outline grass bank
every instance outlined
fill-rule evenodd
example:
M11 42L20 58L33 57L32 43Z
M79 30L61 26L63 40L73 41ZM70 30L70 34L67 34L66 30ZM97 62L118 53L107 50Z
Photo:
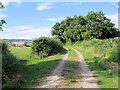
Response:
M105 43L108 44L105 42L104 41L106 40L88 40L90 41L78 42L76 43L71 46L72 47L73 47L79 51L80 52L81 52L84 58L89 66L89 67L93 72L95 76L94 77L98 79L98 84L100 88L118 88L118 71L113 68L117 66L118 65L116 65L118 60L118 56L119 52L117 51L118 43L119 42L112 42L105 46ZM109 65L106 65L108 64L104 62L109 62ZM115 64L112 63L114 62Z
M80 48L74 48L81 52L84 58L87 62L87 64L88 64L90 69L93 71L95 76L94 77L98 79L98 83L99 87L104 88L118 88L118 72L107 67L103 64L101 63L102 59L93 55L89 52L84 50L78 49Z
M20 70L19 73L15 73L13 76L15 77L12 80L12 81L5 82L7 83L3 85L3 88L31 88L33 85L34 84L38 81L43 79L47 73L51 70L59 63L63 56L66 52L67 51L63 51L63 54L58 54L54 56L45 58L43 59L39 59L28 56L30 55L30 48L28 47L13 47L9 49L12 51L10 52L14 54L23 65Z

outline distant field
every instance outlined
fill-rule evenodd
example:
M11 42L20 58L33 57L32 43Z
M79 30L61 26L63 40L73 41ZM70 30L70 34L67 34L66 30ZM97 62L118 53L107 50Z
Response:
M20 59L25 59L29 58L29 57L31 53L31 48L29 47L10 47L10 49L11 53L12 53Z

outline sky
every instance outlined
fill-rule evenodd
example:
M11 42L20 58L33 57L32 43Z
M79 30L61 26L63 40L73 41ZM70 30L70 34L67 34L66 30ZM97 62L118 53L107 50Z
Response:
M65 19L65 17L69 16L72 17L76 14L77 15L81 15L85 16L90 11L98 11L102 10L107 18L110 18L113 23L115 23L115 26L118 27L118 2L3 2L3 3L5 7L4 9L0 10L0 19L4 19L7 23L7 24L3 26L3 30L5 31L1 31L0 34L2 39L32 39L37 38L41 36L47 36L52 37L51 32L51 28L56 22L60 22Z

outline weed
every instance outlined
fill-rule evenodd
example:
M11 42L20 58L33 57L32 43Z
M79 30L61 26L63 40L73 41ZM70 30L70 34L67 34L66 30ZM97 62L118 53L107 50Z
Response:
M70 79L70 82L74 83L72 82L76 82L78 81L74 79Z
M73 86L70 84L64 84L64 86Z

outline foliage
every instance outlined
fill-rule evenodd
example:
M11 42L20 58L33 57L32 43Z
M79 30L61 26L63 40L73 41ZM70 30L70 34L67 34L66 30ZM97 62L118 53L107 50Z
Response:
M15 73L18 73L20 69L21 65L17 58L14 56L9 52L7 43L3 40L0 40L0 41L2 48L2 54L1 52L2 56L2 70L3 84L6 83L6 82L11 80L12 79L12 75Z
M10 81L6 83L3 84L3 88L33 88L33 84L37 83L40 79L41 81L43 77L58 64L61 59L66 52L66 50L61 53L63 54L59 54L52 57L48 57L41 60L42 59L39 59L28 56L30 53L30 47L11 47L10 49L11 53L17 57L19 59L17 59L19 62L20 60L23 65L22 68L20 65L21 70L20 68L20 77L15 78L17 77L15 77ZM17 75L15 74L14 74L15 76Z
M118 46L116 45L114 46L106 52L106 54L108 58L108 60L112 61L117 62L120 60L119 55L120 57L120 50Z
M103 61L102 58L94 56L95 55L90 52L89 51L80 49L79 45L78 47L76 47L77 50L81 52L84 58L89 66L89 67L94 73L94 77L97 78L98 84L100 88L118 88L118 72L109 68L105 66L102 62Z
M4 6L0 1L0 9L3 8L4 8Z
M16 57L11 54L7 53L8 54L3 54L2 57L2 69L3 79L3 83L4 83L11 80L13 77L12 78L13 74L18 73L19 73L20 67L22 67L22 66ZM7 77L9 78L6 78Z
M32 53L34 54L38 53L36 54L42 58L44 56L48 56L59 53L63 50L63 48L62 44L59 40L47 37L41 37L32 41Z
M2 27L4 23L5 24L6 24L5 20L1 19L3 20L0 20L0 31L3 31ZM0 9L4 8L4 6L0 1Z
M104 57L108 58L109 63L111 61L116 62L120 61L119 60L118 56L120 55L119 48L120 43L118 42L120 42L120 38L112 38L110 39L101 40L97 39L88 40L84 40L81 42L77 42L73 45L76 46L78 46L78 44L81 48L89 50L89 52L93 53L94 54L101 56L99 57Z
M6 44L9 44L5 41L0 39L0 45L2 52L2 54L4 54L8 52L8 45Z
M72 17L66 17L66 19L59 23L58 21L52 28L52 35L56 37L57 38L59 38L62 42L66 42L69 41L74 42L82 40L92 39L95 38L100 39L111 38L116 37L120 35L120 31L118 31L118 29L114 27L116 25L112 23L110 19L106 18L104 13L102 11L96 12L90 11L86 16L78 15L80 16L74 15L73 19Z

